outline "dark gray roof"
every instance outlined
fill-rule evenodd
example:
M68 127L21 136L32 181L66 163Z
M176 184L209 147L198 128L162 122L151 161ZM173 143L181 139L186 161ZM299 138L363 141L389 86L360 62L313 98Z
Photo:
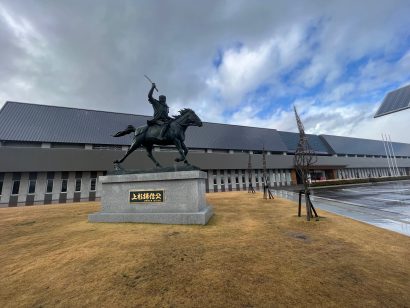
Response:
M399 111L410 108L410 85L408 85L388 93L381 104L374 117L378 117Z
M387 155L382 141L366 139L347 137L328 135L320 135L329 145L333 149L334 153L339 154L367 155ZM396 156L410 156L410 144L408 144L393 142L392 145Z
M332 150L327 146L319 136L310 134L306 134L310 147L318 154L333 154ZM282 131L278 131L281 138L286 145L288 149L288 152L293 152L296 150L299 140L299 133L287 132Z
M111 145L130 145L130 135L119 138L110 137L116 132L125 128L130 124L137 127L145 124L150 117L146 116L71 108L13 102L6 102L0 113L0 140L5 141L34 142L73 143ZM186 134L186 146L193 148L200 148L244 150L261 150L264 144L266 151L285 152L287 148L276 130L241 126L209 123L204 123L203 127L190 127Z
M137 127L144 125L150 117L146 116L62 107L12 102L7 102L0 111L0 141L37 142L66 143L104 145L130 145L131 135L118 138L110 137L116 132L125 128L130 124ZM278 152L294 152L298 141L298 133L280 132L274 129L269 129L232 125L209 123L204 122L203 127L190 127L186 134L186 144L189 148L236 150L262 150L263 146L267 151ZM382 141L326 135L308 135L308 139L311 146L318 154L333 154L386 155ZM398 143L393 143L396 156L410 156L410 144Z
M226 149L239 150L262 150L264 146L266 151L281 152L286 152L287 148L280 137L277 130L233 125L210 123L205 122L202 128L194 127L187 129L186 140L187 147L200 148Z
M137 117L133 115L62 107L11 102L6 102L0 113L0 140L5 141L49 142L68 143L124 145L129 143L130 138L127 136L119 138L110 137L115 132L125 128L128 124L132 124L136 126L143 125L148 117L141 116Z

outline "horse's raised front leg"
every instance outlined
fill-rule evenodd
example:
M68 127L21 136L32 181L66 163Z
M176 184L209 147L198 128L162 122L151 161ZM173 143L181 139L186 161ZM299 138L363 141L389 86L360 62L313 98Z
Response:
M177 149L180 154L180 158L176 158L175 160L176 162L185 161L186 156L185 155L183 148L183 144L179 139L175 139L174 143Z
M144 148L146 148L147 154L150 159L155 163L156 167L161 167L160 163L156 160L152 154L153 145L148 145Z

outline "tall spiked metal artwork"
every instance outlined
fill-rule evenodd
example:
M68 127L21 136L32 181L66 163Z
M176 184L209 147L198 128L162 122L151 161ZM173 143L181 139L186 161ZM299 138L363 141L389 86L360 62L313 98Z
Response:
M252 167L251 158L251 154L249 154L248 163L248 193L255 193L255 191L252 184Z
M307 137L305 133L303 124L300 119L295 106L294 107L294 111L299 131L299 141L295 152L294 161L295 166L298 173L302 181L303 185L303 189L299 191L299 199L298 216L301 217L301 206L302 194L306 195L305 196L306 210L307 219L309 222L312 216L313 218L312 210L317 218L318 217L317 213L310 199L310 172L311 168L317 161L317 157L315 153L311 148L308 142Z
M266 152L264 146L263 147L263 153L262 151L263 157L263 189L264 193L263 198L266 199L274 199L273 195L270 190L270 180L267 175L266 166Z

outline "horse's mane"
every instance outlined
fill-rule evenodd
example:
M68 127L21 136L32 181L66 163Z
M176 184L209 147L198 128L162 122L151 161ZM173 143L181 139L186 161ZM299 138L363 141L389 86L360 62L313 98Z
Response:
M179 115L173 115L173 118L176 119L180 118L180 117L188 112L193 112L193 110L189 108L186 108L179 110Z

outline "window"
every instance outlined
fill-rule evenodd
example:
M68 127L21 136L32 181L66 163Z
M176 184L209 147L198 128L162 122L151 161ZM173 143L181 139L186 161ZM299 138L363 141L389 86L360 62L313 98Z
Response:
M37 176L37 172L30 172L29 175L28 192L28 194L33 194L35 193L36 183Z
M12 195L17 195L19 194L20 180L14 180L13 182L12 191Z
M82 173L81 171L77 171L75 174L75 192L80 192L81 190L81 183Z
M90 191L94 191L96 190L97 178L97 173L96 171L92 171L90 174Z
M29 180L28 190L28 194L33 194L35 193L36 181L37 180Z
M12 184L13 182L12 189L12 195L16 195L19 194L20 183L21 175L19 172L14 172L12 178Z
M47 179L47 183L46 192L48 193L52 193L53 189L53 179Z
M68 180L69 176L69 172L62 172L61 176L62 180L61 185L61 191L62 193L66 193L67 192Z
M96 189L96 178L91 178L90 185L90 191L95 191Z
M54 176L54 172L47 172L46 189L46 193L52 193L53 189L53 182Z
M67 192L67 184L68 180L66 179L62 179L61 188L61 192L63 193Z
M78 177L75 181L75 191L77 192L81 191L81 178L79 179Z
M4 177L4 173L0 173L0 197L2 194L3 183Z

